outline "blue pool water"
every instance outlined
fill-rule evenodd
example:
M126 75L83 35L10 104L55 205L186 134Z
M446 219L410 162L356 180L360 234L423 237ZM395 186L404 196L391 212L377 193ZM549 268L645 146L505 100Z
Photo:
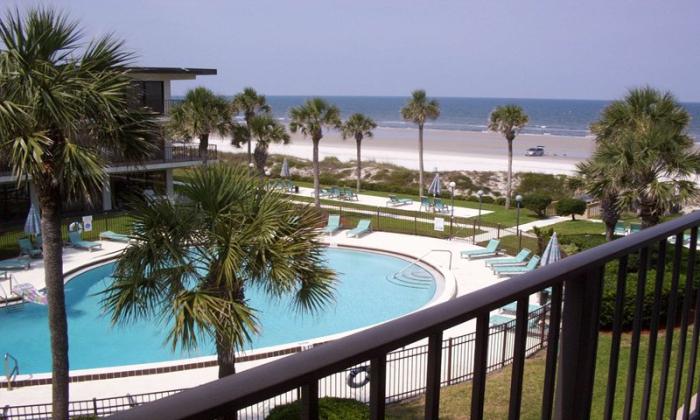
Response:
M419 308L431 299L435 291L435 282L427 271L419 267L411 267L398 282L392 275L408 265L405 260L381 254L332 248L325 251L328 263L338 274L336 302L319 315L295 314L290 310L289 300L271 300L258 290L247 290L250 305L257 310L262 329L261 334L253 338L252 349L306 340L362 327L391 319ZM165 361L215 354L213 343L203 339L197 352L172 351L170 344L164 344L168 328L155 320L138 322L134 324L112 326L108 316L101 311L99 294L108 285L114 264L110 263L94 268L75 277L66 285L66 298L69 332L69 353L71 370ZM27 303L14 308L0 308L0 355L9 352L19 360L21 374L50 372L50 354L46 306Z

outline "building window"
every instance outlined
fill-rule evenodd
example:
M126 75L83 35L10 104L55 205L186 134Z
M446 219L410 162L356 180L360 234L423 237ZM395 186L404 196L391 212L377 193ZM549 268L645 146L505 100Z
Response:
M134 90L133 101L133 105L137 107L146 107L156 113L163 114L164 112L164 87L162 81L137 81L133 83Z

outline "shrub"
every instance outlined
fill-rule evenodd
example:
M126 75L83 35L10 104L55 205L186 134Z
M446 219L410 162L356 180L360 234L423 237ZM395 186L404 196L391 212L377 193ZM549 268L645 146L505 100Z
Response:
M556 204L556 214L560 216L566 216L571 215L573 221L575 219L575 214L581 215L585 212L587 206L585 201L577 199L571 198L565 198L560 200Z
M554 199L558 199L570 197L572 192L568 188L567 176L563 175L556 175L536 173L528 173L519 173L520 182L517 189L522 195L533 194L540 194L553 196Z
M504 206L506 201L505 197L497 197L495 200L495 204L502 206Z
M347 399L339 398L325 397L319 399L319 418L325 420L360 420L369 419L369 409L365 404L353 399ZM297 419L301 418L301 409L300 400L295 402L275 407L270 412L265 420L276 420Z
M545 213L547 208L552 201L552 197L547 195L541 194L529 194L529 195L523 195L522 206L534 212L539 217L545 217Z

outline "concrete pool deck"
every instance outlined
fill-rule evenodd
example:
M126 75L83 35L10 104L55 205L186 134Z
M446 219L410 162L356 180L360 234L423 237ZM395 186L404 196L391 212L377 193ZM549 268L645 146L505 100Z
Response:
M348 238L343 230L332 236L323 236L330 246L349 246L401 254L409 258L418 258L433 250L446 250L452 253L452 269L448 268L450 255L446 252L431 252L423 260L443 274L447 282L454 281L453 288L447 288L450 297L463 295L506 279L499 279L484 265L483 260L472 261L460 258L459 251L478 248L464 242L382 232L373 232L358 238ZM71 400L81 400L160 391L193 387L217 379L218 367L206 367L174 372L71 383ZM21 405L43 403L51 401L51 385L37 385L18 388L10 391L5 388L0 389L0 405ZM116 256L120 250L124 248L124 244L102 241L103 250L92 252L66 249L64 256L64 271L68 272L90 263ZM13 273L16 281L30 283L39 289L43 288L43 265L40 260L35 260L30 270ZM445 331L445 338L460 336L474 331L474 320ZM237 363L238 371L246 370L275 359L274 358Z

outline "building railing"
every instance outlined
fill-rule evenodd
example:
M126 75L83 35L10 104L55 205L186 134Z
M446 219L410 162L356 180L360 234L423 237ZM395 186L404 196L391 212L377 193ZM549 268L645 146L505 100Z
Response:
M114 159L106 157L109 163L109 167L135 166L136 167L151 164L161 163L199 161L203 159L198 147L198 145L172 145L168 144L148 157L138 161L134 160ZM207 160L212 161L218 158L217 145L208 145L206 153ZM0 161L0 176L8 176L12 175L12 169L8 162Z
M318 419L319 412L319 380L359 364L368 363L370 376L368 399L371 418L380 420L385 415L389 377L387 367L389 353L427 338L427 353L425 367L425 418L438 418L443 371L443 334L445 330L475 320L474 344L471 350L473 370L470 409L472 419L484 419L486 376L488 372L490 312L512 302L517 303L508 409L510 419L519 418L522 404L524 370L528 339L528 308L530 295L551 289L551 311L547 333L547 352L542 380L541 419L630 418L634 417L648 418L653 400L657 418L675 418L677 410L682 407L682 418L698 418L700 399L690 400L697 392L696 370L700 319L700 295L695 277L697 238L700 215L699 211L566 258L558 262L443 303L335 341L177 394L118 414L115 418L134 419L214 418L244 411L248 407L301 388L300 397L303 419ZM603 282L612 281L616 288L610 357L606 372L605 403L601 413L591 412L597 354ZM620 358L623 310L629 305L633 305L634 315L628 360ZM648 323L643 312L646 287L654 289L654 299ZM640 360L642 328L649 330L645 360ZM625 299L628 281L632 277L636 280L634 299ZM670 293L663 303L660 298L666 275L670 278ZM662 341L658 340L660 323L669 327ZM668 307L666 319L659 321L662 304ZM605 268L610 263L616 275L606 277ZM667 257L673 262L671 274L665 271ZM618 376L625 377L626 387L617 387ZM655 361L658 352L662 357L656 376ZM643 386L636 387L638 375L643 378ZM674 341L674 326L678 326L678 340ZM626 370L619 367L622 359L628 365ZM683 235L688 229L691 233L687 242ZM624 395L622 403L616 402L617 395ZM675 239L674 244L667 247L669 238Z

